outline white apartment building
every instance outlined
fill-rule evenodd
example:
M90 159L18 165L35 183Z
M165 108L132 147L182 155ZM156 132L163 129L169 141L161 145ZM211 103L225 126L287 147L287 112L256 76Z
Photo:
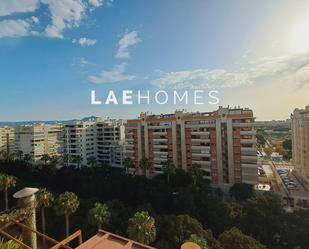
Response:
M62 153L63 145L62 141L63 133L62 129L63 129L62 125L57 125L36 124L32 125L18 126L14 127L15 143L15 152L21 151L24 155L29 154L31 157L33 162L37 162L40 161L43 155L46 154L50 156L60 156Z
M89 158L93 157L96 158L96 121L92 120L87 121L78 121L71 123L73 124L68 124L64 126L64 154L67 154L70 158L69 165L75 165L74 158L81 157L80 165L87 165Z
M131 120L127 121L125 132L126 132L125 157L131 158L137 168L141 158L148 158L151 164L150 175L155 174L162 173L162 162L168 160L172 160L176 166L185 170L189 170L193 164L199 164L204 173L204 177L210 180L212 184L227 185L231 185L235 183L241 183L256 184L258 179L257 152L254 124L254 118L252 110L248 109L236 108L233 109L220 107L217 111L200 113L200 112L190 113L182 111L177 111L173 114L151 115L153 114L142 113L139 119Z
M5 152L9 154L13 154L14 152L14 146L15 148L14 141L14 129L15 128L6 126L4 127L0 127L0 152L4 151Z
M124 160L123 155L123 147L125 140L125 128L122 121L112 120L97 122L96 126L97 142L97 158L98 162L115 167L122 167L123 161Z
M121 167L123 158L124 129L124 126L121 121L95 119L87 121L77 121L71 124L65 125L64 132L64 153L69 155L71 165L75 165L78 163L73 159L79 157L81 160L80 165L89 165L89 159L92 158L96 160L96 162L114 167Z

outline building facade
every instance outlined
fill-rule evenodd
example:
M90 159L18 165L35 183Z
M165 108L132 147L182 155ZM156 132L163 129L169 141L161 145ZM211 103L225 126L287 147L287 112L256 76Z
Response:
M70 159L70 164L75 165L77 164L82 165L86 165L90 164L90 161L95 161L99 163L115 167L121 167L122 165L124 136L124 127L121 121L117 121L94 119L95 120L83 121L77 121L71 124L65 125L64 132L64 153L68 155ZM79 157L79 162L73 160Z
M293 159L293 163L295 166L296 171L307 188L309 190L309 106L306 106L305 109L295 109L291 115L292 125L292 137Z
M4 127L0 127L0 152L4 152L8 154L13 154L14 152L14 139L15 141L14 134L14 128L6 126Z
M27 154L31 156L32 162L36 162L40 161L43 155L55 156L59 156L62 154L63 146L63 126L59 124L55 125L37 124L32 125L18 126L14 127L15 149L15 153L22 152L23 156Z
M151 164L150 174L162 173L162 163L168 159L173 161L176 167L188 170L195 164L199 165L203 171L204 177L210 180L212 184L227 185L231 185L235 183L242 183L255 184L257 181L258 170L257 163L257 151L254 124L254 118L252 110L246 109L232 109L220 107L217 111L201 113L200 112L192 113L181 111L177 111L173 114L161 115L150 115L146 113L142 113L138 119L132 120L128 120L125 129L126 142L125 145L125 157L131 158L137 168L141 158L148 158Z

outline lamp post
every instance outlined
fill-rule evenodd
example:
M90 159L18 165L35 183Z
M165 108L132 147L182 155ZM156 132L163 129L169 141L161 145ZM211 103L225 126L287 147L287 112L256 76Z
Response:
M39 190L36 188L23 188L23 189L17 192L12 196L16 199L17 199L17 205L19 209L25 209L29 210L29 214L28 215L23 222L24 225L27 226L36 231L36 202L35 193ZM33 249L37 249L37 240L36 233L35 233L23 228L22 233L22 238L24 243L28 245Z

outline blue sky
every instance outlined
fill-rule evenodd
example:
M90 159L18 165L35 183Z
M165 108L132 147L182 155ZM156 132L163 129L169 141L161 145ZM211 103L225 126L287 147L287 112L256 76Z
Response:
M309 105L309 1L298 1L280 0L276 1L256 0L215 1L199 0L157 0L153 1L139 0L58 0L0 0L0 121L68 119L93 115L118 118L130 118L138 116L141 111L151 111L155 113L170 112L178 108L185 108L190 111L211 111L218 107L210 105L171 105L101 105L95 106L90 104L90 91L95 89L98 98L104 100L109 90L114 90L118 95L123 90L155 91L162 89L170 92L175 89L179 91L198 89L207 91L215 89L219 91L220 105L251 107L258 119L280 119L287 118L294 108Z

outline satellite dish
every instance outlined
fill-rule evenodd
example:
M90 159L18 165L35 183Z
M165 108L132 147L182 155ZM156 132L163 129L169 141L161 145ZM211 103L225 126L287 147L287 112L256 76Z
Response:
M191 242L188 242L184 243L181 247L181 249L201 249L200 246L195 243Z

